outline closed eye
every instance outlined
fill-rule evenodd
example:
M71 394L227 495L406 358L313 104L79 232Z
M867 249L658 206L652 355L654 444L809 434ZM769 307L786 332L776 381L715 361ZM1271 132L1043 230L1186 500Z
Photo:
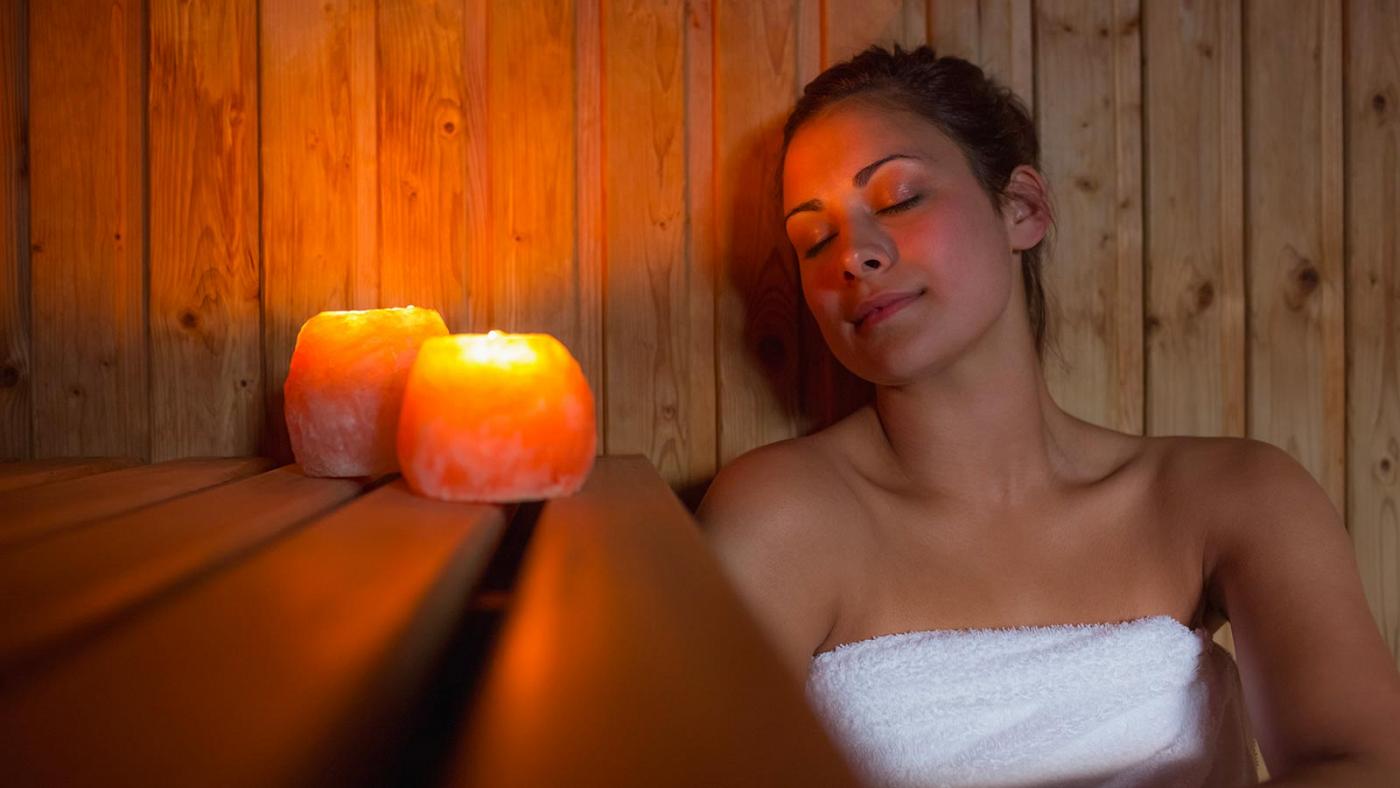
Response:
M915 195L915 196L877 211L877 213L882 215L895 214L907 210L917 204L921 199L922 195Z
M811 247L808 248L804 254L804 259L810 259L814 257L832 241L835 236L833 235L822 240Z

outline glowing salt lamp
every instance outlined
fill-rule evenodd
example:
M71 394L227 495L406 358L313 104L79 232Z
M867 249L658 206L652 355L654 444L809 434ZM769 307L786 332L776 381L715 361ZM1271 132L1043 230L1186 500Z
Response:
M463 334L426 339L410 372L405 391L398 433L398 457L404 478L413 491L432 498L459 501L502 502L550 498L572 494L581 487L593 465L596 442L594 398L582 370L564 345L548 334L510 334L494 331L487 334Z
M304 473L310 476L335 477L380 475L397 469L395 438L405 381L420 346L426 338L445 335L449 332L437 310L412 307L322 312L305 322L300 330L284 386L285 416L293 452Z

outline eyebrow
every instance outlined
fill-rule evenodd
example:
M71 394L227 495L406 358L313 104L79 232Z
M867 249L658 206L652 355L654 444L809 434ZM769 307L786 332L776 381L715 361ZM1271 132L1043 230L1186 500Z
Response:
M860 169L854 176L852 180L853 185L859 188L865 187L876 170L885 163L897 159L918 159L919 157L910 154L894 153L881 158ZM784 216L784 223L798 212L821 210L822 204L819 199L810 199L796 206Z

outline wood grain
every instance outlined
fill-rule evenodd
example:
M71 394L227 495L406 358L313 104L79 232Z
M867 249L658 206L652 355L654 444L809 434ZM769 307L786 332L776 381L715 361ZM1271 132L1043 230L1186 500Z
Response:
M379 303L377 254L378 188L375 160L375 7L372 0L330 0L322 4L268 3L261 5L260 36L261 167L263 198L263 345L267 419L261 453L287 462L291 459L282 406L282 388L301 323L321 310L377 307Z
M46 538L0 553L0 617L11 623L0 631L0 670L28 664L95 627L184 582L213 571L307 519L331 509L358 494L366 480L308 478L295 466L289 466L143 509L56 533Z
M1296 4L1290 14L1245 12L1246 197L1247 229L1249 372L1248 435L1283 447L1316 477L1345 516L1345 361L1343 295L1342 196L1341 10L1335 0L1313 0Z
M1148 434L1243 435L1245 430L1245 287L1243 205L1243 150L1240 6L1223 1L1195 6L1148 3L1144 9L1146 168L1146 298L1145 337Z
M139 464L136 458L62 458L0 463L0 492L26 489L43 485L121 469Z
M381 301L384 306L418 305L438 309L451 331L465 331L469 329L467 309L466 165L467 129L462 119L467 90L464 75L464 7L461 0L422 2L383 0L378 11L378 158L379 176Z
M371 781L380 756L402 736L405 707L420 691L503 528L501 508L443 503L417 497L395 481L98 635L85 649L47 665L0 691L0 749L9 779L23 784L260 785L360 784Z
M607 448L610 453L639 453L648 456L664 478L678 489L714 473L713 388L702 384L713 380L713 302L708 270L687 264L686 116L685 8L679 0L657 3L641 0L607 2L603 21L605 45L603 105L606 152L603 184L607 270Z
M31 253L33 456L38 457L92 455L149 457L150 447L146 320L144 304L144 159L143 42L145 27L141 3L134 0L33 0L29 7L29 95L44 97L30 105Z
M1347 338L1347 519L1367 600L1381 632L1400 666L1400 317L1400 231L1395 220L1400 214L1400 63L1394 46L1400 39L1400 18L1385 0L1352 0L1347 6L1346 170Z
M1100 425L1132 433L1143 431L1141 103L1138 8L1137 0L1119 0L1113 3L1075 2L1037 6L1035 49L1038 119L1042 139L1043 163L1050 185L1058 225L1053 248L1043 267L1053 341L1045 363L1046 380L1057 402L1074 415Z
M576 98L575 3L537 1L489 5L487 50L489 169L491 260L487 262L494 328L509 331L551 333L570 349L596 390L602 381L600 314L590 312L594 302L585 303L583 278L591 273L583 269L576 244L579 215L577 203Z
M907 50L925 43L927 32L927 8L925 0L825 0L823 67L848 59L871 45L890 47L898 44Z
M272 465L267 458L192 458L112 471L0 494L0 511L7 513L0 525L0 549L28 542L87 521L112 516L266 470Z
M715 177L718 277L716 288L716 334L718 452L721 465L754 447L800 434L807 419L800 407L801 363L800 319L803 306L791 248L782 230L777 183L781 127L798 93L796 53L797 7L788 0L717 0L715 7Z
M30 292L28 225L27 80L27 0L17 0L0 7L0 85L0 460L26 459L32 455L31 447Z
M708 550L693 520L643 457L602 457L580 494L548 502L536 523L508 612L444 784L507 786L564 785L855 785L852 777L803 699L801 687L787 674Z
M150 0L149 118L150 233L151 453L153 460L190 456L255 454L263 419L260 297L256 6L248 3L189 3L176 0Z

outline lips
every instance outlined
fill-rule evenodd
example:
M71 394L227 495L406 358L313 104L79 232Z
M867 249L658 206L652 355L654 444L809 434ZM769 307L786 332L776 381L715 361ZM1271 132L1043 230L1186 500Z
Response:
M924 290L908 290L906 291L888 291L880 293L861 302L854 312L851 321L858 329L866 319L878 311L885 310L893 306L898 306L923 294Z

